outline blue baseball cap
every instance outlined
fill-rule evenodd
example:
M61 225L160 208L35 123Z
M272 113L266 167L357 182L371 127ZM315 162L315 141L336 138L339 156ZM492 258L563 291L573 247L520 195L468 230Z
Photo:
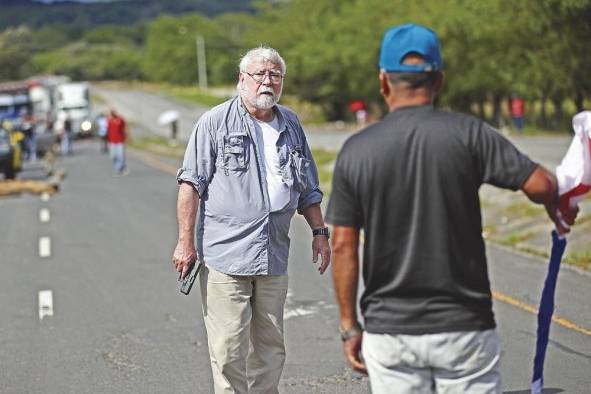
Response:
M435 32L428 28L417 24L409 23L392 27L385 33L382 41L379 64L380 69L389 72L430 72L442 70L443 66L441 57L439 41ZM416 65L409 65L403 64L403 60L409 53L416 53L423 56L425 63Z

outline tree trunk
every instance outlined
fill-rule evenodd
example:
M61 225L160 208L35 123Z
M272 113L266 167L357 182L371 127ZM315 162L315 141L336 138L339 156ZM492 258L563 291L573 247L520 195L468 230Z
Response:
M584 106L584 97L581 91L582 90L577 90L574 100L576 107L576 109L577 113L582 112L584 109L583 104Z
M478 115L480 118L481 119L486 120L486 115L485 111L484 100L483 99L479 99L477 104L478 106Z
M492 121L494 122L496 127L498 127L501 125L502 121L501 117L502 117L501 105L502 101L502 96L500 95L494 94L493 97L493 117Z
M548 127L547 110L547 96L543 93L541 100L541 125L544 129Z
M562 96L557 95L552 98L552 100L554 107L554 122L553 126L556 127L560 127L561 124L564 116L564 112L562 106Z

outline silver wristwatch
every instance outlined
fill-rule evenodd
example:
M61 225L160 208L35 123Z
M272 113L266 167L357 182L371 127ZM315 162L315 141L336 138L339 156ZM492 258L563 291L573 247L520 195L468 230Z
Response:
M356 325L351 328L346 330L340 327L339 328L341 339L344 342L353 337L355 337L361 334L363 330L362 329L360 325Z

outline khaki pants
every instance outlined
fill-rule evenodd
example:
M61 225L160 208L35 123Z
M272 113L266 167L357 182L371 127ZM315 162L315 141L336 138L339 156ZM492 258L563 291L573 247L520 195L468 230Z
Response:
M201 270L200 278L203 314L208 338L208 342L215 394L228 393L262 393L267 394L278 393L278 385L285 359L285 349L283 335L283 312L288 286L288 276L232 276L221 273L205 265Z
M419 335L395 335L363 333L362 352L368 370L372 393L377 394L395 393L414 394L465 394L501 394L501 386L499 364L501 345L496 330L454 332Z

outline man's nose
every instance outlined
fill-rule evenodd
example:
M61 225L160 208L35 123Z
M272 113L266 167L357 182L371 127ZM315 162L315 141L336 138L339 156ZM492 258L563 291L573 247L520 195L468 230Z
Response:
M268 85L272 85L271 77L269 73L265 73L262 81L261 84Z

